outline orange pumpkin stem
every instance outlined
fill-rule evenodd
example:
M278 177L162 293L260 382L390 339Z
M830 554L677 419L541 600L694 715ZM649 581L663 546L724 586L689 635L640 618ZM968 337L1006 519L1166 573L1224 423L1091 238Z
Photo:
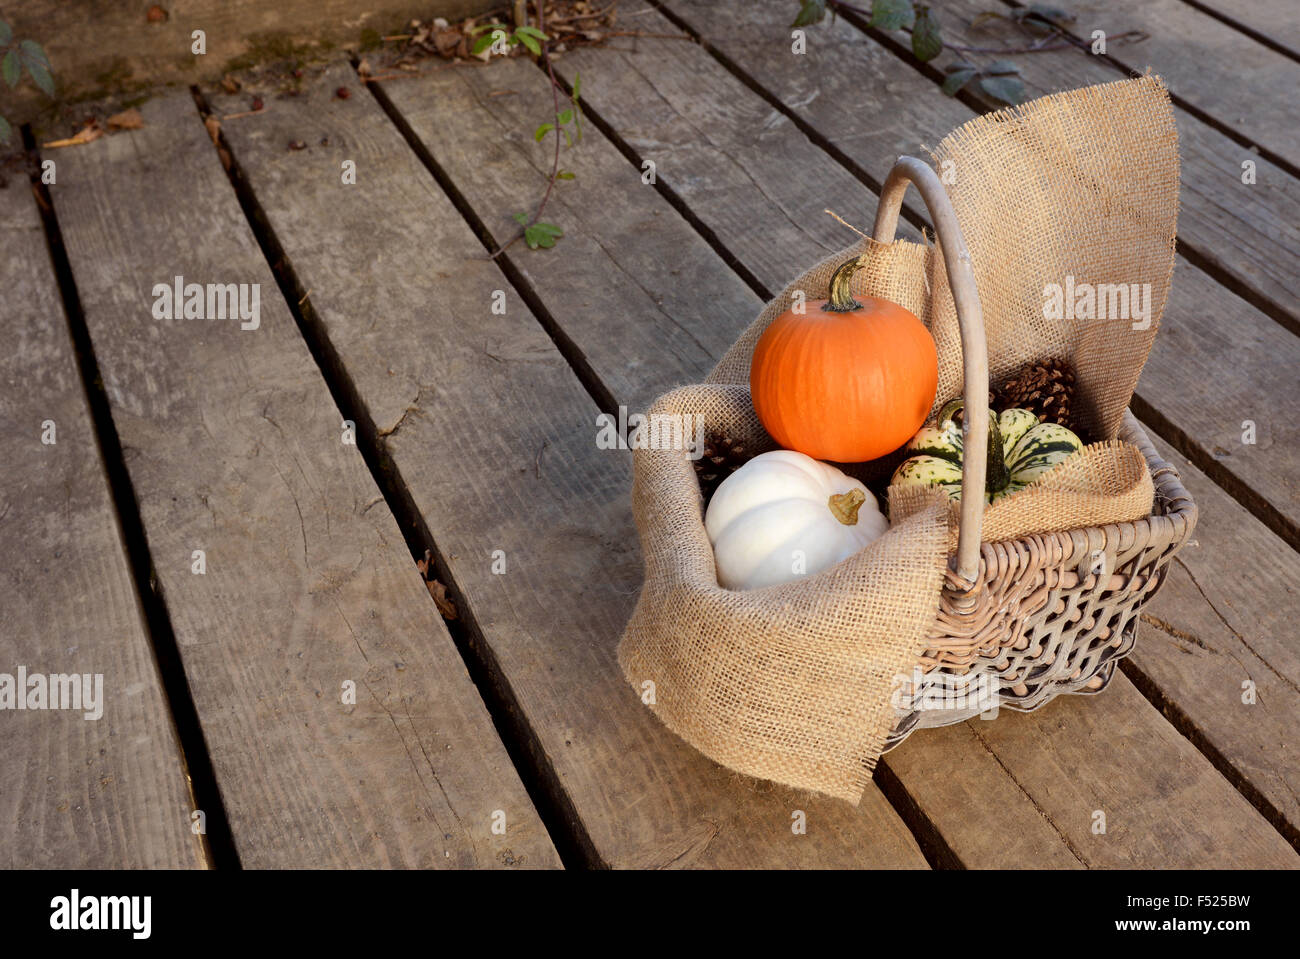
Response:
M863 257L855 257L838 266L830 279L829 290L829 298L824 309L829 312L847 312L863 308L862 304L853 297L851 286L852 277L862 264Z
M828 506L835 518L844 525L852 526L857 524L859 510L865 501L865 494L860 490L855 488L846 493L831 495L828 500Z

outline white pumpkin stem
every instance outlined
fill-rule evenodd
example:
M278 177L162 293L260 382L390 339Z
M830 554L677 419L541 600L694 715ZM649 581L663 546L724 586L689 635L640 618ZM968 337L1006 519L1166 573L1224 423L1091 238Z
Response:
M857 524L859 510L865 501L865 494L859 489L855 488L846 493L832 494L828 500L828 507L837 520L844 525L852 526Z

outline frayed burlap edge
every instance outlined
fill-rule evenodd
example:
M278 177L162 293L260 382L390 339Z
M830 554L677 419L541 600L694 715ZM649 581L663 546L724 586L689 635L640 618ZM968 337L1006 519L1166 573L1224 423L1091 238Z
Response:
M1026 536L1140 520L1151 515L1154 503L1154 485L1144 456L1134 445L1118 440L1092 444L1058 464L1022 490L985 507L982 540L986 542L1005 542ZM930 506L929 488L912 486L891 486L888 492L890 522L901 521ZM949 549L955 551L959 529L959 503L949 502Z

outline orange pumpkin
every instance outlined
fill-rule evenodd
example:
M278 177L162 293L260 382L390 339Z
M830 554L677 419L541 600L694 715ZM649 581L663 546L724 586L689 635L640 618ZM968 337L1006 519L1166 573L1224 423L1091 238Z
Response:
M938 372L936 348L931 334L914 314L893 302L872 297L853 298L850 281L863 260L856 258L839 266L831 278L829 300L808 303L804 314L787 311L775 319L760 337L751 361L750 384L753 406L767 432L781 445L819 460L860 462L880 457L903 446L923 424L936 396Z

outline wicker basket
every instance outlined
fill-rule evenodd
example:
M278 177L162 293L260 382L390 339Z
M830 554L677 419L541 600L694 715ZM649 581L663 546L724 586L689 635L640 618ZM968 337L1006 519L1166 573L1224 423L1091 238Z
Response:
M1090 694L1103 690L1114 674L1115 664L1133 648L1140 608L1159 590L1173 555L1189 540L1196 522L1196 508L1173 467L1162 460L1131 413L1127 413L1119 437L1137 447L1146 459L1156 488L1153 514L1140 521L1030 536L1015 541L981 544L984 498L967 496L961 503L958 545L943 589L939 618L910 684L902 690L900 718L888 738L889 749L916 729L963 722L993 706L1032 711L1061 693ZM966 436L987 436L989 368L983 319L970 259L955 212L935 171L919 159L904 157L897 161L884 185L873 232L877 242L893 242L903 197L909 184L915 184L928 207L943 257L960 327L963 362ZM984 489L987 449L983 442L964 444L962 489Z

